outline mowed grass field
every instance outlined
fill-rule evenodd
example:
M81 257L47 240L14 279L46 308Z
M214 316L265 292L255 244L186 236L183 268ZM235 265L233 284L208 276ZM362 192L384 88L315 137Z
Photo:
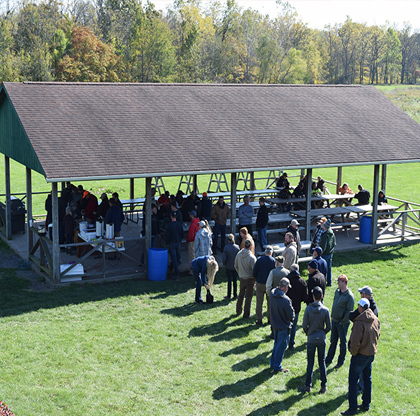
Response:
M226 292L226 277L223 268L218 272L213 292L216 302L212 305L194 305L194 282L192 276L182 276L180 281L151 282L146 280L128 281L98 285L74 285L49 292L35 292L17 270L2 268L0 272L0 331L1 337L0 360L0 399L10 406L17 416L62 415L295 415L303 416L336 415L347 408L347 384L349 356L341 369L328 368L328 392L324 395L316 394L320 387L319 372L315 371L313 393L302 395L297 390L305 381L306 361L305 338L301 326L303 310L300 315L295 350L285 354L284 364L290 373L273 375L268 368L273 341L269 337L269 326L255 327L255 314L245 320L235 316L235 302L222 299ZM379 309L382 331L378 351L373 367L373 391L371 415L420 415L420 405L418 399L420 366L418 358L420 352L419 313L420 291L418 282L419 244L338 254L333 260L333 275L346 274L350 280L349 285L358 300L357 288L367 284L372 287ZM420 168L418 164L388 166L387 194L420 203L416 181ZM343 178L354 190L360 182L368 189L372 189L373 167L343 168ZM98 193L118 191L122 198L128 197L129 181L114 181L106 183L89 183L84 187ZM25 172L13 164L12 190L25 191ZM328 169L313 172L328 180L335 181L336 170ZM335 287L327 288L325 303L330 309ZM136 180L136 196L144 196L144 181ZM33 180L42 189L48 188L40 176ZM207 189L206 178L199 177L200 191ZM173 179L168 186L171 191L176 191L179 180ZM0 256L11 254L5 245L0 245ZM42 214L43 204L40 199L39 210Z

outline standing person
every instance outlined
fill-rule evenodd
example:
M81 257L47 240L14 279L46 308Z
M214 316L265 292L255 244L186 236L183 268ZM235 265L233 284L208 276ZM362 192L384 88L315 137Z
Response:
M65 237L65 244L69 244L73 243L74 239L74 228L75 230L76 223L72 214L71 206L70 208L69 205L66 209L66 214L63 219L63 226ZM71 254L72 246L67 246L66 248L67 254Z
M242 227L239 232L240 244L240 249L243 249L245 246L245 242L248 240L252 243L250 249L253 255L254 254L255 256L255 243L251 234L248 233L248 229L246 227Z
M321 248L318 246L312 249L313 253L313 258L318 264L318 270L325 276L326 276L328 269L327 262L321 256L323 252Z
M299 259L299 254L301 250L301 242L299 230L299 222L295 219L293 219L287 229L287 232L289 232L293 235L295 243L296 243L297 247L297 256Z
M294 239L294 237L292 233L288 232L285 235L285 240L284 244L286 248L283 253L284 262L284 266L286 269L290 269L291 265L297 263L297 245Z
M279 256L275 257L276 267L276 268L271 271L270 272L268 276L266 284L266 288L267 296L269 297L272 289L278 286L282 278L288 276L289 272L291 271L285 268L284 267L284 259L282 256Z
M265 198L261 197L259 200L260 207L257 215L256 224L258 235L258 240L260 244L261 250L262 252L267 245L267 236L268 218L269 220L268 213L268 209L265 203Z
M337 279L338 288L335 292L331 311L332 327L330 345L326 359L326 364L327 366L332 363L336 351L338 340L340 340L340 350L336 368L340 368L344 364L346 352L346 337L349 324L349 315L354 306L354 295L348 287L348 279L346 275L342 274Z
M288 295L292 302L292 305L295 313L295 317L293 323L290 334L289 344L288 346L289 350L293 350L295 343L294 341L297 328L297 324L301 307L301 302L307 302L308 296L308 289L307 284L300 275L298 263L291 266L291 271L287 277L289 279L291 286L288 291Z
M276 266L276 262L272 256L273 252L272 246L268 245L265 248L265 255L260 257L256 262L253 269L253 275L256 281L256 325L262 325L263 313L262 311L264 298L267 298L267 317L269 323L270 321L270 315L268 307L268 298L266 291L266 282L269 274Z
M212 254L212 236L211 231L207 227L205 221L199 221L198 226L199 224L199 229L195 235L194 244L194 249L195 257L198 257Z
M201 256L201 257L194 258L190 264L196 281L196 285L195 302L199 304L203 303L201 295L201 289L203 285L207 290L210 290L214 280L215 275L218 271L219 267L217 262L213 256Z
M205 191L202 195L202 199L200 201L199 200L197 214L198 212L198 217L202 219L206 219L208 221L212 220L211 219L212 202L211 201L208 197L207 193Z
M318 269L318 263L314 259L309 262L308 266L308 270L309 276L307 283L308 287L308 299L307 304L314 302L313 298L312 293L313 288L317 286L321 288L323 292L323 295L325 295L326 282L325 277Z
M327 221L327 218L326 217L322 217L317 225L317 227L313 235L311 243L311 248L313 248L319 245L322 233L323 233L322 224Z
M336 244L336 240L335 235L331 227L331 221L327 219L321 226L322 232L320 240L319 245L323 252L322 257L327 263L327 274L326 276L327 286L331 286L332 282L332 261L334 250Z
M176 215L176 220L182 224L183 220L181 211L178 207L175 201L170 204L171 213L175 213Z
M221 234L221 251L223 252L224 247L225 243L226 231L226 226L227 220L230 216L230 210L228 205L224 201L223 196L220 196L218 201L213 207L211 211L211 218L215 221L215 225L213 231L213 253L216 254L217 252L218 235Z
M375 315L376 316L378 317L378 310L377 305L373 297L373 293L371 288L368 286L364 286L363 288L359 288L358 290L361 296L361 298L366 298L369 302L369 307ZM355 319L359 314L359 308L357 307L356 309L349 314L349 318L353 323Z
M156 248L160 242L161 234L158 217L158 212L156 204L151 204L151 243L150 248ZM144 205L143 210L142 229L141 234L144 238L146 235L146 215L148 215L146 207ZM145 264L144 261L145 245L141 257L141 263Z
M315 287L312 291L314 302L308 305L305 310L303 320L302 327L307 337L307 368L305 385L300 387L300 392L310 392L312 385L312 378L316 349L318 352L318 363L320 371L321 387L319 393L324 394L327 390L327 374L325 361L326 339L326 335L331 329L331 323L329 309L322 304L323 294L321 287Z
M196 234L200 228L199 225L199 218L197 218L197 214L195 210L192 210L189 214L190 220L190 224L186 240L188 246L189 260L190 265L192 261L195 257L195 242ZM190 270L190 274L193 274L191 268Z
M233 298L236 299L237 295L237 273L235 267L235 260L236 256L240 250L238 245L234 241L234 235L229 233L228 238L228 244L225 245L223 252L222 261L226 268L226 273L228 281L227 288L227 296L225 296L225 299L230 299L232 294L232 285L233 287Z
M274 344L271 359L270 366L274 373L283 372L287 372L288 370L282 366L282 362L286 348L289 342L289 332L293 322L295 314L293 309L291 300L287 295L288 289L291 287L290 282L287 278L282 278L278 287L274 288L270 293L270 309L271 323L273 330L274 340Z
M253 270L256 260L250 249L252 244L251 241L247 240L243 249L239 251L235 259L235 267L240 279L240 289L236 306L236 314L237 316L241 315L244 299L245 297L245 305L243 311L243 317L247 319L250 315L251 304L254 291L255 280L253 276Z
M245 196L243 199L244 204L240 206L238 212L239 228L247 228L248 232L248 234L252 235L252 220L254 213L253 207L249 205L249 197Z
M349 340L348 349L352 356L349 369L349 390L348 394L349 406L348 410L340 413L343 415L352 415L356 414L360 411L368 411L371 403L372 379L371 375L373 362L377 351L377 345L380 335L380 323L378 319L369 307L369 302L366 298L361 298L358 303L359 315L355 319ZM364 387L362 398L362 404L358 405L357 400L358 389L357 384L359 377L363 379Z
M165 240L168 247L169 253L171 259L171 263L174 271L174 275L173 279L179 280L179 266L181 262L181 257L180 253L181 243L183 236L183 228L181 223L177 220L177 216L175 212L172 212L170 217L171 221L168 225L166 229L165 236Z
M102 193L100 199L101 199L101 203L98 206L95 213L94 212L96 219L98 219L102 218L102 219L106 218L106 214L109 208L109 200L106 193Z
M106 218L106 223L108 224L112 223L114 226L114 235L115 237L119 237L121 233L122 216L122 212L120 208L116 205L116 202L114 198L110 198L109 203L110 207L107 211Z

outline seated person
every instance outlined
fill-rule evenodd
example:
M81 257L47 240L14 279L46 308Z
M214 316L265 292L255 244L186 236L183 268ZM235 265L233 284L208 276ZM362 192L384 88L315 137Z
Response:
M317 190L323 195L325 194L327 190L326 187L325 182L320 175L319 177L318 175L317 182Z
M292 196L294 198L304 198L305 196L304 184L301 180L298 185L294 190ZM294 203L294 209L296 210L300 210L305 209L305 203L303 202L297 202L299 203Z
M287 174L285 171L279 178L277 181L276 186L277 188L281 188L290 187L290 183L287 178Z
M380 190L378 196L378 204L381 205L387 204L387 196L386 198L385 194L383 190Z
M289 185L287 185L280 191L278 195L280 199L290 199L292 196L289 187ZM292 204L286 203L280 203L279 206L281 212L288 212L291 210L292 206Z
M348 194L350 195L354 195L354 193L349 187L347 183L343 183L343 185L339 188L338 193L340 195L344 195ZM351 199L342 199L344 200L339 200L337 204L338 206L342 206L344 204L346 205L350 205Z
M358 187L359 192L356 195L355 193L355 197L358 201L359 202L355 205L369 205L370 195L369 191L364 189L362 185L359 184Z

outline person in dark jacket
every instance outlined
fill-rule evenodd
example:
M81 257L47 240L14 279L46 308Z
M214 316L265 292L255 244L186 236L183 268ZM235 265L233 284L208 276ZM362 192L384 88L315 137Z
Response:
M325 276L326 276L328 268L326 260L323 258L321 256L323 252L322 248L321 248L318 246L317 246L312 249L313 253L313 259L317 261L318 265L318 270Z
M65 244L69 244L73 243L74 235L74 231L76 223L72 214L72 211L70 207L66 207L66 214L63 218L63 227L65 238ZM70 246L66 246L67 254L71 254L71 251L72 247Z
M108 197L106 193L102 193L100 199L101 199L101 203L97 207L95 215L96 219L101 219L99 218L105 219L106 217L106 215L110 205L109 206L109 201Z
M178 210L177 204L174 202L170 205L171 211L170 213L175 213L176 215L176 220L180 223L182 224L183 220L183 217L181 212L179 208Z
M269 303L270 307L270 313L272 329L273 329L274 343L271 359L270 366L274 373L283 372L287 372L288 370L282 366L283 356L289 342L289 332L293 322L295 315L290 298L287 296L287 292L291 285L289 280L285 277L281 279L278 287L274 288L270 293Z
M378 196L378 203L379 205L383 205L388 203L387 201L387 197L385 196L385 192L382 190L380 190Z
M312 378L315 355L316 350L318 350L318 362L320 371L321 387L319 393L324 394L327 390L327 374L325 361L326 339L326 335L331 329L331 322L329 310L322 304L323 293L321 288L317 286L311 291L314 301L306 307L302 323L302 327L307 337L307 368L305 385L300 387L300 392L310 392L312 385Z
M201 219L205 219L210 222L211 218L212 203L211 201L208 197L206 192L205 191L202 195L202 199L199 201L198 206L198 217Z
M48 194L47 198L45 201L45 211L47 212L45 224L45 227L48 227L49 224L52 223L52 197L51 193L49 194Z
M370 198L370 194L368 190L364 189L362 185L359 184L358 187L359 192L354 195L356 196L354 196L358 201L356 205L368 205L369 203Z
M297 257L299 257L299 254L301 250L301 242L299 230L299 222L295 219L293 219L287 229L287 232L290 232L293 236L297 246Z
M253 269L253 275L256 280L256 325L262 325L263 314L262 310L264 298L265 297L267 301L267 307L268 308L268 298L266 291L266 282L269 274L276 266L274 258L272 256L273 250L272 246L268 245L265 248L265 255L260 257L256 262ZM268 309L267 309L267 314L268 323L270 323L270 314Z
M232 294L232 286L233 288L233 299L236 299L237 295L237 272L235 268L235 259L237 254L240 250L238 245L234 243L234 235L229 233L228 238L228 244L226 244L223 251L222 260L226 268L226 273L228 281L227 286L227 296L225 296L225 299L230 299Z
M376 316L378 317L378 310L377 305L372 295L373 295L372 289L368 286L364 286L363 288L359 288L358 290L361 296L361 298L366 298L369 302L369 307L375 315ZM349 317L350 321L354 322L355 318L359 315L359 308L356 308L354 311L350 312Z
M199 304L203 303L201 296L201 289L203 285L209 291L214 280L215 275L219 268L218 264L216 260L213 256L201 256L193 259L190 265L194 275L196 281L196 285L195 302Z
M116 202L114 198L110 198L109 201L110 206L107 212L106 219L106 223L108 224L112 223L114 226L114 235L115 237L119 237L121 233L121 224L122 224L121 220L122 214L121 210L116 204Z
M177 221L177 216L176 212L171 212L171 221L168 225L166 229L165 236L166 243L168 247L169 253L171 259L171 263L174 270L174 279L179 280L179 269L178 267L181 262L181 257L180 253L181 243L183 236L183 228L181 222Z
M323 296L325 295L326 281L325 277L317 268L318 264L315 260L311 260L308 265L309 278L307 282L308 290L308 296L307 305L315 301L312 295L312 289L317 286L321 287L323 292Z
M260 207L257 215L256 224L258 235L258 240L260 244L261 251L264 251L264 249L267 245L267 236L268 218L269 220L268 213L268 209L265 203L265 198L261 197L259 200Z
M301 303L304 302L306 303L308 298L308 289L307 284L301 277L299 272L299 268L298 264L293 264L291 267L291 271L287 278L289 279L291 286L287 292L290 299L291 299L293 308L295 313L295 317L293 323L290 334L289 345L289 349L292 350L294 349L295 342L294 342L297 326L298 319L301 308Z

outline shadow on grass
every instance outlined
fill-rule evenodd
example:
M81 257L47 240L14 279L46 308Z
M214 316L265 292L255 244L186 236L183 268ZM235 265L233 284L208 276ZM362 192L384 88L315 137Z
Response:
M247 358L240 362L235 364L231 367L233 371L246 371L252 368L260 367L262 365L269 365L269 361L268 357L272 356L271 355L271 351L266 351L260 354L259 354L252 358Z
M248 343L235 347L230 350L222 352L219 356L226 357L230 355L239 355L258 348L262 343L272 343L273 341L272 339L267 336L267 337L263 338L260 340L253 342Z
M275 415L281 414L286 411L289 410L292 406L303 398L303 395L299 394L295 394L297 395L290 396L284 400L279 400L271 403L261 408L255 410L247 414L247 416ZM342 395L326 402L318 403L310 408L301 410L297 414L300 416L305 416L324 415L329 413L339 408L346 399L347 395Z
M251 377L240 380L233 384L228 385L224 385L219 387L213 391L213 398L216 400L221 400L227 398L239 397L250 393L257 387L269 379L274 376L274 375L270 368L265 368L260 372Z

